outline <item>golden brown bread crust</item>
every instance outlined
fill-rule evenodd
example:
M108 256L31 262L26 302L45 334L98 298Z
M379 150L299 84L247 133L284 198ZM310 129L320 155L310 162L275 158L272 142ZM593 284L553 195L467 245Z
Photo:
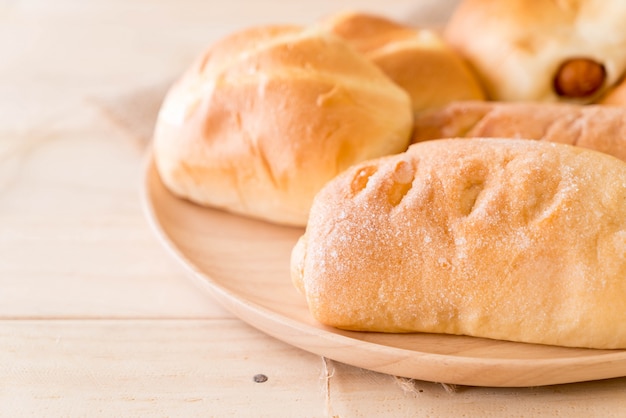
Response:
M543 1L510 0L462 0L446 25L444 38L469 61L482 81L489 99L499 101L572 101L582 103L592 102L621 78L626 69L626 32L623 27L626 16L626 2L615 0L550 0ZM555 81L563 64L572 59L595 64L575 70L578 76L568 78L574 95L570 96L557 93ZM574 80L578 77L601 77L593 83L596 87L587 94L580 95L588 86L588 80Z
M626 348L626 174L626 163L604 154L566 145L536 141L504 139L452 139L414 144L407 152L358 164L329 183L316 197L307 229L292 252L292 281L305 295L313 316L322 323L343 329L389 332L423 332L458 334L514 341L593 348Z
M233 212L282 224L304 225L314 195L326 181L356 162L405 150L409 143L413 118L408 95L384 75L381 70L339 38L320 31L292 26L268 26L247 29L221 40L207 50L170 90L162 106L155 131L154 152L157 167L166 186L175 194L201 204L225 209Z
M454 102L440 109L417 115L412 139L414 143L432 139L459 137L503 137L542 140L580 146L609 154L626 161L626 108L597 105L580 105L560 103L531 103L471 102Z
M370 59L411 96L414 112L439 107L454 100L485 100L484 91L476 76L459 54L446 44L440 35L431 30L410 27L377 15L354 12L346 12L333 15L320 22L320 26L347 40L353 47Z

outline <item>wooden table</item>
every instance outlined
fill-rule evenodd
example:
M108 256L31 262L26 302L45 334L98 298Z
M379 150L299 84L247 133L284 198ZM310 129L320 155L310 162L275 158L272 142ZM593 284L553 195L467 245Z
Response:
M83 1L3 0L0 4L0 416L66 417L87 416L269 416L273 417L372 416L564 416L605 417L626 415L626 379L521 389L458 387L401 379L344 365L297 349L263 334L226 311L191 282L182 268L165 252L150 229L141 208L139 189L153 121L162 95L175 77L212 41L239 28L262 23L309 23L340 8L374 11L417 25L444 21L450 2L410 0L289 1L231 0L222 2L133 0Z

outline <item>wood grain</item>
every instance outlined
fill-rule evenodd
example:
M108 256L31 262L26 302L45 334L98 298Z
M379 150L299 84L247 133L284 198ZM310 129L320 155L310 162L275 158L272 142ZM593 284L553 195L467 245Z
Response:
M626 401L621 395L626 388L626 379L522 389L460 387L455 392L446 391L441 385L418 381L399 381L394 377L328 361L326 369L320 358L268 337L235 319L218 320L40 320L0 321L0 416L84 416L95 417L128 416L156 417L171 416L191 417L197 416L314 417L334 416L349 417L382 416L476 416L486 417L519 416L557 416L567 411L570 416L601 417L622 417ZM263 373L268 379L263 383L256 383L253 377Z
M139 150L113 127L109 126L94 109L84 108L73 114L77 119L63 117L30 134L26 142L17 142L12 154L6 154L0 163L0 223L2 227L0 238L0 317L10 318L71 317L176 317L231 316L198 292L175 263L164 255L142 215L138 188L144 150Z
M314 416L324 415L320 379L320 362L319 358L264 336L236 320L148 320L54 321L0 321L0 416L82 416L99 417L122 416L232 416L240 415L275 416L277 404L281 405L280 416L298 416L304 409ZM263 383L256 383L253 377L263 373L268 379ZM288 387L298 387L297 393L284 389ZM285 364L284 356L289 356L289 362Z

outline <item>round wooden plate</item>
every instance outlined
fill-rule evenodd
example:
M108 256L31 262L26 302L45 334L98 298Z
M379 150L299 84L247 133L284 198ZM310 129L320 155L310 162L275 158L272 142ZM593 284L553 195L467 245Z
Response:
M153 162L150 158L146 166L142 194L145 211L150 222L163 244L188 270L196 281L231 312L253 326L278 339L300 348L334 360L371 370L399 376L443 383L480 386L503 386L514 387L547 385L626 376L626 350L599 350L566 348L499 341L462 336L423 334L387 334L343 331L317 324L309 314L304 298L292 286L289 271L290 251L304 229L278 226L195 205L171 195L161 182Z

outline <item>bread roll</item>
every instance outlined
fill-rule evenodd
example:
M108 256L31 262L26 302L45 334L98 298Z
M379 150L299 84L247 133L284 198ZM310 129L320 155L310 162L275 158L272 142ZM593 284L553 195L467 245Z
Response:
M314 194L330 179L356 162L405 150L409 143L413 120L409 96L388 78L381 70L339 38L320 31L291 26L271 26L246 29L219 41L207 50L169 91L160 111L154 135L154 154L156 165L164 183L174 194L200 204L224 209L239 214L287 225L305 225Z
M532 139L569 144L604 152L626 161L626 108L595 105L580 105L560 103L515 103L493 102L468 102L452 103L440 109L418 115L416 117L412 142L418 142L432 139L456 137L502 137Z
M456 51L446 44L440 35L432 30L413 28L376 15L353 12L347 12L333 15L321 22L320 26L347 40L351 45L370 59L410 95L414 112L419 112L426 109L436 108L455 100L483 100L485 96L476 76Z
M306 231L293 249L291 262L293 282L305 295L312 315L323 324L349 330L402 333L415 332L457 334L521 342L592 348L626 348L626 164L608 155L562 144L510 139L450 139L414 144L407 152L358 164L328 183L316 197Z
M591 103L621 78L626 68L626 2L615 0L561 0L557 1L493 0L464 0L458 5L445 28L444 38L470 62L483 82L489 98L496 101L539 101L546 102L565 101L581 103Z

